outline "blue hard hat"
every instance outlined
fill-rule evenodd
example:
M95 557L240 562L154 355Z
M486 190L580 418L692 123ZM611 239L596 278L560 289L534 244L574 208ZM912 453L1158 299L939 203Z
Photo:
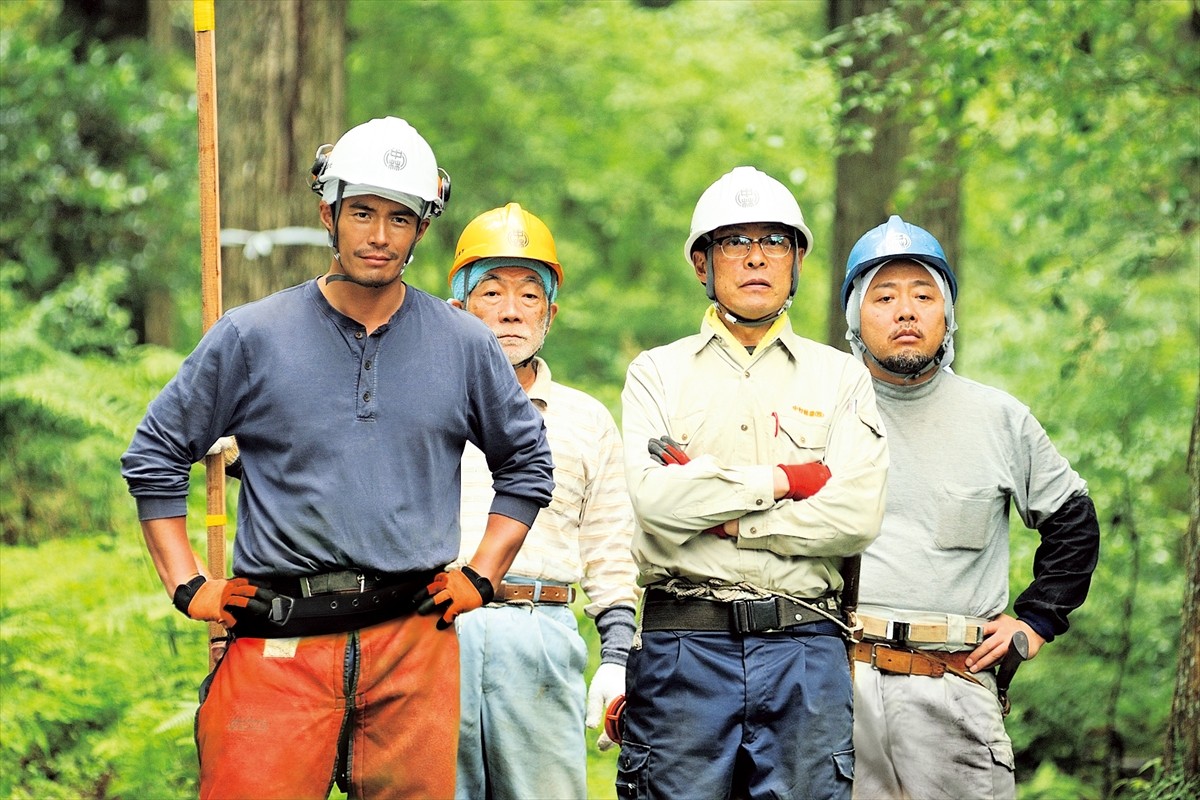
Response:
M846 275L841 290L841 306L845 310L855 281L860 275L885 262L905 258L909 258L926 264L940 272L948 283L952 304L957 298L957 281L954 273L947 261L942 247L933 235L921 228L906 222L897 215L892 215L886 223L875 228L863 235L853 247L847 260Z

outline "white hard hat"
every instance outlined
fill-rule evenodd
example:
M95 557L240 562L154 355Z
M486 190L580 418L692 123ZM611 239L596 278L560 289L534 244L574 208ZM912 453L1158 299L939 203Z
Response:
M690 232L684 248L685 262L692 267L692 249L697 240L723 226L751 223L780 223L796 229L804 239L801 244L808 253L812 248L812 235L805 223L797 201L789 190L780 182L754 167L740 166L725 174L705 190L696 204L692 219Z
M374 119L350 129L333 145L323 145L318 151L312 170L312 188L331 206L340 198L366 194L375 194L405 205L423 218L440 215L449 196L449 176L438 168L432 149L423 137L405 120L393 117Z

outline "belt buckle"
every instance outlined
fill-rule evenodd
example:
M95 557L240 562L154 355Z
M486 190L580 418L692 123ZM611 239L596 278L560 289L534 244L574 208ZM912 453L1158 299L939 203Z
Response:
M361 594L365 592L365 573L360 571L343 570L343 571L312 576L304 576L299 579L302 596L306 598L319 594L347 594L356 593ZM348 584L345 579L352 576L356 585Z
M772 632L782 630L782 599L773 597L753 600L735 600L731 604L733 626L735 631L740 634Z
M890 641L903 645L907 643L910 630L910 623L891 620L889 620L885 629L884 638Z
M277 595L272 601L268 617L271 622L279 626L283 626L288 622L295 607L295 600L285 595Z
M877 649L882 646L887 646L880 642L872 642L871 644L869 665L877 671L881 671L877 663Z

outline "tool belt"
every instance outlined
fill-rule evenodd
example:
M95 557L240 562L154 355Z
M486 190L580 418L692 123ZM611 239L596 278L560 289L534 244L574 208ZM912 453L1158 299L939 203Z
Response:
M253 579L280 595L273 601L268 617L236 615L238 622L231 630L232 635L242 638L284 638L339 633L365 628L412 613L416 608L415 598L431 581L437 570L394 574L382 574L351 570L308 576L277 576Z
M864 614L860 612L857 616L863 628L863 634L868 639L889 641L902 645L945 644L951 641L950 627L943 623L908 623ZM982 625L973 624L963 627L963 645L974 647L981 644L984 638Z
M561 584L542 581L538 580L527 583L502 580L495 594L494 602L523 602L553 604L570 604L575 598L575 591L573 587Z
M718 601L694 598L682 598L662 590L651 589L646 592L642 615L642 631L679 630L725 632L742 635L785 631L814 623L828 623L834 634L840 633L840 627L828 617L838 617L837 599L830 595L802 603L776 596L752 600ZM813 633L826 633L823 629Z
M866 663L882 672L892 674L915 675L939 678L949 673L982 686L981 680L967 670L966 659L971 651L956 652L920 651L863 641L855 644L853 654L856 661Z

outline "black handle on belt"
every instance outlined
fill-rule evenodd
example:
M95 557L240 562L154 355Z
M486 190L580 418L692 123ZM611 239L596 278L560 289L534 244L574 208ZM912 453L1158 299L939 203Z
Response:
M1016 671L1022 662L1028 659L1029 645L1026 634L1019 629L1012 636L1008 650L1001 662L997 676L997 692L1003 713L1006 717L1011 708L1008 691Z

